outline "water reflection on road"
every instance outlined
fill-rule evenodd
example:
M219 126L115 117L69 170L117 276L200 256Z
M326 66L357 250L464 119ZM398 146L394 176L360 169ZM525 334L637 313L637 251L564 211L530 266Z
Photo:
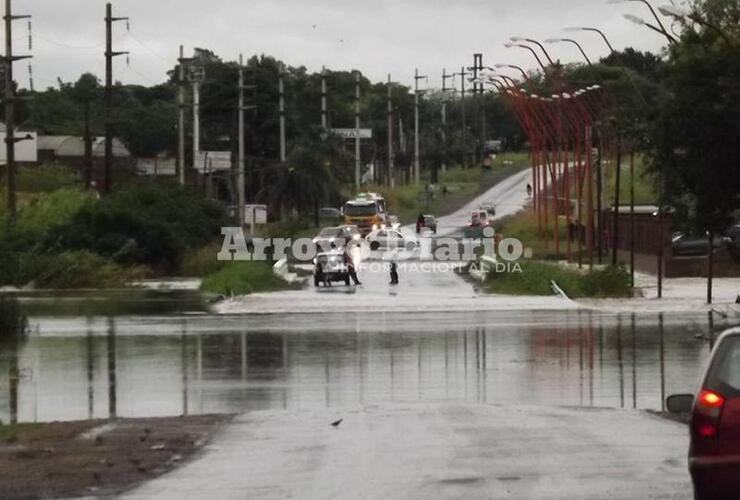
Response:
M473 315L453 314L426 315L411 322L403 315L370 315L226 317L185 315L96 317L31 317L36 329L18 348L18 415L20 421L43 421L115 416L150 416L288 408L297 409L409 401L462 401L495 404L514 403L660 409L666 393L693 390L709 350L707 340L695 338L709 328L707 316L607 315L584 311L510 312ZM0 420L10 415L8 351L4 347L0 363ZM731 319L714 319L715 330L730 324Z

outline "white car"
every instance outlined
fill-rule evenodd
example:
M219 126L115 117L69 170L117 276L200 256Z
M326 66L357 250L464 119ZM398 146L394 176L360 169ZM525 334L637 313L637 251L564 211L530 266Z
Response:
M369 244L371 250L385 249L392 250L396 249L401 250L413 250L419 245L413 236L405 235L396 229L380 228L382 229L376 229L367 235L366 240Z

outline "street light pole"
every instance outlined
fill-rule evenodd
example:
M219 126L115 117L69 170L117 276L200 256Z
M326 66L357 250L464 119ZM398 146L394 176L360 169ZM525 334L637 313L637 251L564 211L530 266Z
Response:
M583 48L580 43L573 39L567 38L553 38L545 40L545 43L551 43L566 42L574 44L579 50L589 66L592 66L592 63L590 59Z
M105 91L104 112L105 134L105 158L103 191L110 194L112 183L113 141L112 120L113 79L112 70L112 65L113 57L121 55L128 54L128 52L122 51L114 52L112 49L112 24L117 21L128 20L128 17L112 17L112 3L106 3L106 50L105 54L106 58L106 72Z
M279 68L278 82L279 102L279 123L280 145L280 162L285 163L287 159L286 150L286 134L285 111L284 79L284 70L281 64Z
M392 93L392 86L391 75L388 73L387 86L387 129L388 137L387 141L388 153L388 170L389 184L391 188L395 187L394 168L393 134L393 116Z
M181 44L179 49L178 70L178 148L177 167L179 182L181 186L185 186L185 95L185 66L184 49Z
M420 134L419 125L419 96L420 90L418 84L419 80L426 79L426 76L419 76L418 67L415 71L414 81L415 79L415 87L414 104L415 108L414 123L415 130L414 139L414 145L415 149L414 156L414 182L418 185L420 181L420 147L419 132Z
M5 87L4 91L5 105L6 136L5 140L6 146L7 186L8 228L12 227L15 223L17 214L16 185L15 158L15 144L23 139L15 137L15 106L16 98L13 86L13 62L28 58L32 56L14 56L12 48L12 21L31 17L27 15L14 16L11 12L11 0L5 0L5 56L3 61L5 65Z
M466 120L465 91L465 79L470 73L466 72L464 65L458 74L461 80L461 111L462 131L461 140L462 162L461 166L464 170L466 166L466 131L467 127Z
M564 29L564 31L568 32L585 31L594 32L600 35L603 40L606 44L610 52L611 53L615 53L615 50L603 31L599 29L591 27L569 27Z
M361 75L359 71L355 71L355 76L355 182L356 190L359 192L361 185L361 155L360 132L360 83Z

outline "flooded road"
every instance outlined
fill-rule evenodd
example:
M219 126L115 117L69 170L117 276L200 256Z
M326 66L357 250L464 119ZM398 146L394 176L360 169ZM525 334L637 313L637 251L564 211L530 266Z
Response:
M617 315L578 310L548 311L501 311L450 313L350 313L241 316L208 314L195 294L138 292L135 297L109 297L94 305L85 296L50 302L44 297L23 298L24 307L30 312L31 335L18 347L3 345L0 360L0 419L7 421L11 406L8 359L17 351L19 374L17 412L20 422L116 417L151 416L262 410L317 410L359 405L438 402L655 409L659 410L667 393L693 391L709 351L709 333L708 315ZM737 323L737 318L712 317L714 330Z

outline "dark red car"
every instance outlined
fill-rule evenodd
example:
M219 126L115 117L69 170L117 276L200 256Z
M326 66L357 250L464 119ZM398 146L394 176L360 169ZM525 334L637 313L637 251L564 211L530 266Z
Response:
M718 340L712 352L707 370L697 395L675 395L668 398L666 407L673 413L691 413L690 430L689 469L694 486L695 500L716 499L740 499L740 328L734 328L723 333Z

